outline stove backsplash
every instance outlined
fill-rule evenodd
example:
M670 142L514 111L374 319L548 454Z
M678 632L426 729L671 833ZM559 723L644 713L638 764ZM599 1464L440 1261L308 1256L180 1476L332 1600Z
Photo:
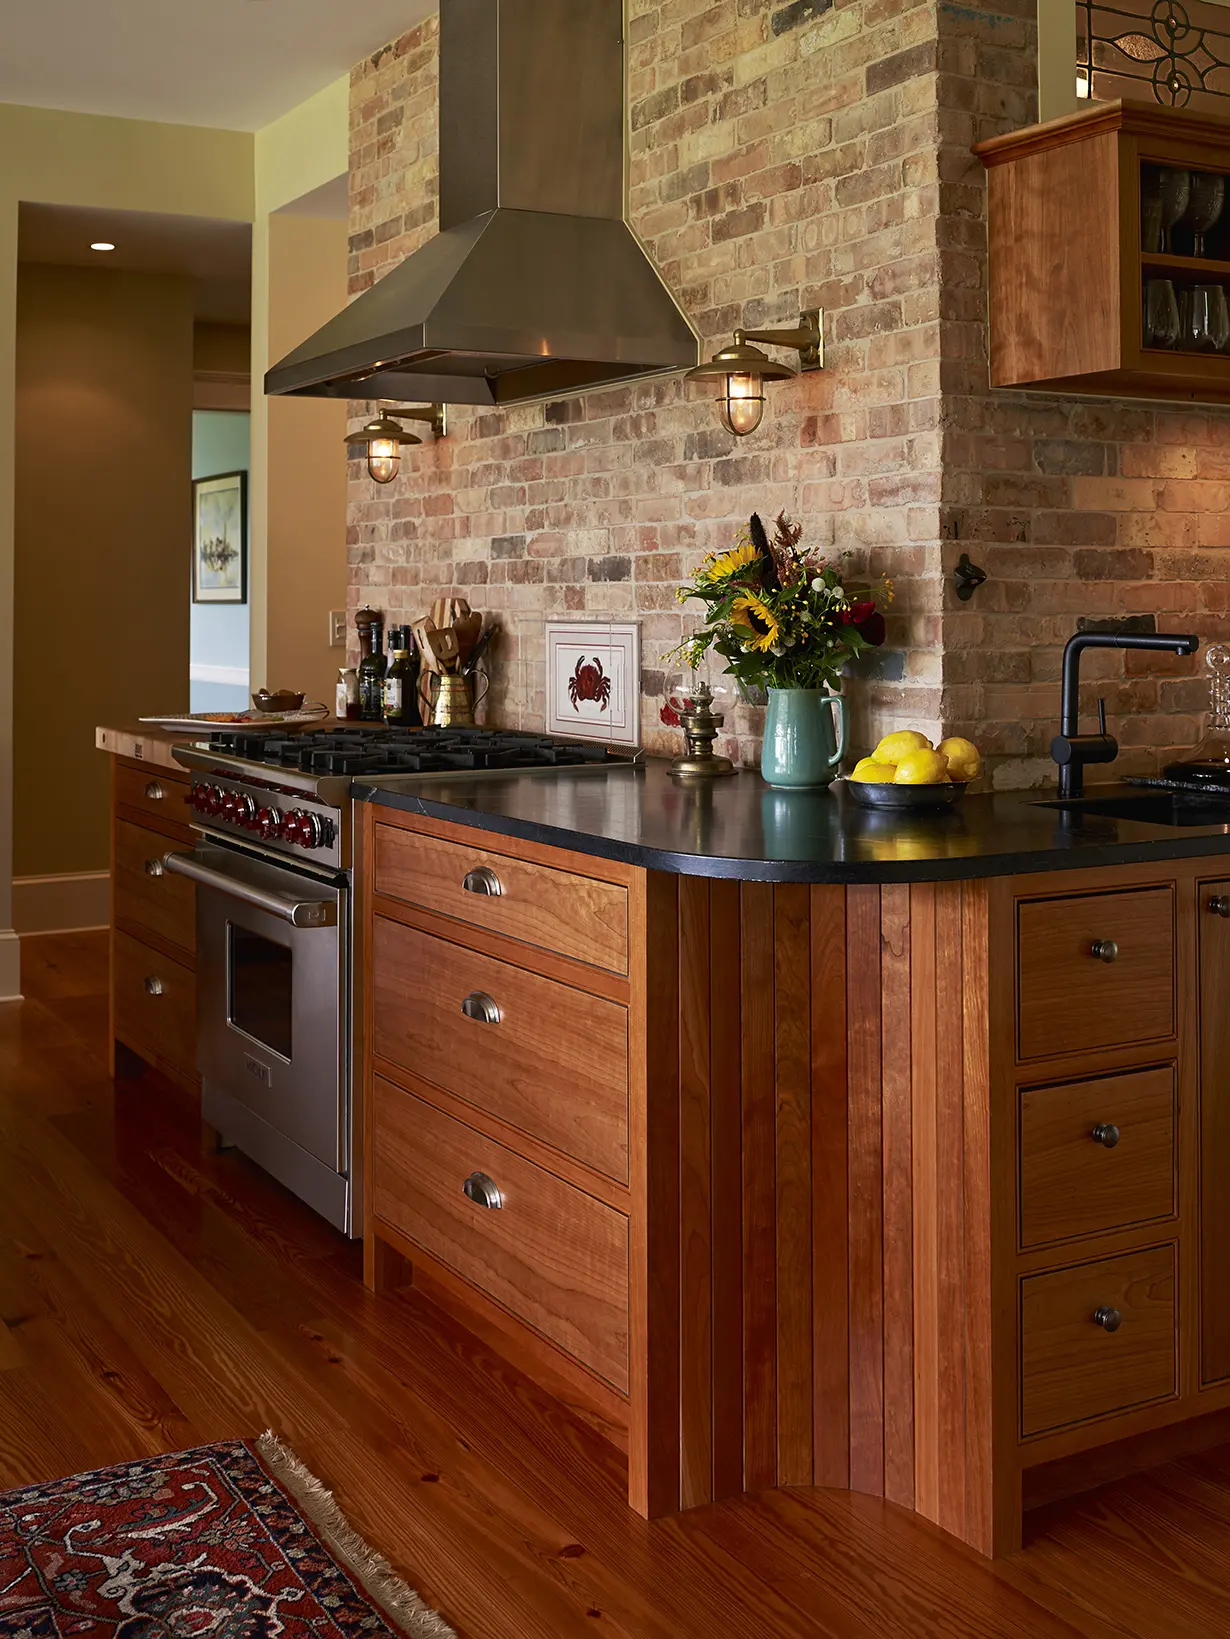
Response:
M504 628L488 720L534 729L543 725L544 619L571 615L641 620L645 743L673 749L679 736L658 726L666 654L684 628L675 586L706 552L727 545L752 510L797 516L813 543L854 552L861 568L889 571L898 586L887 646L849 687L856 745L900 725L970 733L989 753L997 784L1037 784L1054 777L1047 751L1057 712L1059 651L1081 615L1157 613L1161 625L1225 638L1230 601L1220 560L1230 542L1230 414L987 391L985 180L970 143L1036 119L1036 0L1000 0L991 8L861 0L826 7L766 0L628 0L630 221L712 353L736 327L793 322L803 306L826 309L827 371L771 388L762 429L738 442L720 428L709 392L671 379L498 413L451 409L449 438L408 451L398 481L381 491L352 465L349 535L352 599L411 616L451 591L496 614ZM351 291L360 291L435 231L436 22L429 19L352 74ZM1198 737L1204 693L1198 658L1145 674L1108 660L1104 685L1128 772L1152 769ZM762 719L747 707L734 712L728 753L755 761ZM966 550L990 577L968 603L955 599L952 572Z

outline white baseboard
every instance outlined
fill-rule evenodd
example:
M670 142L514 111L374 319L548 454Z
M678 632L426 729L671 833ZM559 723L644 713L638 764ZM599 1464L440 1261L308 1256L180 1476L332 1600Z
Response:
M16 931L0 929L0 1002L21 1001L20 974L21 968L19 939Z
M249 668L240 666L217 665L202 663L191 663L189 670L189 681L235 686L247 689L250 678Z
M13 919L17 935L91 930L110 925L109 872L104 871L14 878L13 883Z

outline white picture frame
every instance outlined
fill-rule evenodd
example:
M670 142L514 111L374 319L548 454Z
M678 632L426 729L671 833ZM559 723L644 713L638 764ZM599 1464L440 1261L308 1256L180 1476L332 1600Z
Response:
M546 621L546 726L549 734L628 746L640 746L640 622L615 623L598 620L576 621Z

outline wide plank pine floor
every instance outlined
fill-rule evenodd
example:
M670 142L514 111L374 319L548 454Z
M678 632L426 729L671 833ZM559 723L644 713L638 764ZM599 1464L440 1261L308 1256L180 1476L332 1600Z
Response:
M525 1639L603 1634L621 1639L1073 1639L1160 1639L1230 1635L1230 1447L1192 1458L1054 1507L1035 1520L1027 1549L993 1567L909 1515L872 1499L818 1490L778 1491L647 1524L626 1510L620 1460L604 1443L414 1292L374 1298L361 1286L359 1254L237 1153L208 1154L188 1102L149 1071L108 1079L105 935L28 939L23 947L25 1003L0 1005L0 1488L274 1427L334 1490L351 1521L467 1639Z

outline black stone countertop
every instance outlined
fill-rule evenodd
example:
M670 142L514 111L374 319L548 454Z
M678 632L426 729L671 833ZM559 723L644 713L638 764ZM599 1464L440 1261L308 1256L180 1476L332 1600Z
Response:
M759 881L861 883L965 879L1230 853L1230 803L1223 823L1165 825L1039 807L1053 792L971 794L953 808L928 816L866 810L849 801L839 786L830 792L788 792L771 789L752 770L701 786L681 787L669 777L665 759L651 759L639 766L585 771L399 776L354 784L356 798L502 835L668 872ZM1089 796L1131 799L1141 796L1133 787L1090 786Z

